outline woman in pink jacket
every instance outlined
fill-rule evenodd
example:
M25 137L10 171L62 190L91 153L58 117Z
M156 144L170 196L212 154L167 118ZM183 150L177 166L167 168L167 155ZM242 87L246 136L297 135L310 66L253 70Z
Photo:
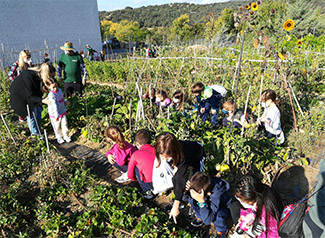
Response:
M127 176L128 165L132 155L136 150L136 148L125 140L123 135L119 128L115 126L109 126L105 131L105 133L106 141L114 145L112 147L106 154L106 156L111 164L122 172L122 175L116 179L115 180L119 183L123 183L131 180Z
M155 148L150 145L151 139L149 130L144 129L140 129L135 136L136 146L140 149L133 153L130 161L128 167L128 177L133 180L138 182L141 188L144 193L144 198L148 199L152 199L154 195L152 191L153 189L152 180L154 160L155 160Z

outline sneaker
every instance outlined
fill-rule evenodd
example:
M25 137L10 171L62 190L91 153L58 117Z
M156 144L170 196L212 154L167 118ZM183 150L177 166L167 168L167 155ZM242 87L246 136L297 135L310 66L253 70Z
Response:
M127 172L123 173L122 174L122 175L114 180L119 183L124 183L132 180L128 178L127 173Z
M217 230L215 238L226 238L227 236L228 231L221 233L223 232L218 232Z
M153 190L147 190L144 194L144 198L148 200L152 199L154 196L153 192L151 191Z
M197 218L195 220L191 222L191 225L195 227L201 227L203 225L203 221L201 219Z
M57 141L58 144L61 144L65 142L63 138L58 138Z
M71 142L71 138L68 136L64 136L64 140L68 143Z

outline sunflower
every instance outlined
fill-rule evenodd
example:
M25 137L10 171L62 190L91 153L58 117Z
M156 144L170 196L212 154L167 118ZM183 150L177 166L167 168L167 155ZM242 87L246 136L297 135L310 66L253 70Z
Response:
M299 40L295 43L299 46L301 46L303 43L303 41L301 40Z
M256 11L258 8L258 4L254 2L254 3L251 4L251 10Z
M273 7L270 11L270 14L273 15L274 15L276 11Z
M288 20L284 23L283 28L287 31L289 31L293 29L295 24L296 23L292 20L290 19Z
M250 9L250 5L248 4L245 6L246 10L249 10Z
M256 1L257 5L261 5L262 3L262 1L257 1L257 3Z

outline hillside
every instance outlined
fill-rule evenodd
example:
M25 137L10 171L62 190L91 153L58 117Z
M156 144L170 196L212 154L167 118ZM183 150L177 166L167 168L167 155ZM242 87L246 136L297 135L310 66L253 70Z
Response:
M100 11L99 14L100 20L110 20L114 22L119 22L122 20L134 20L138 21L141 27L149 27L160 26L167 27L171 25L173 21L177 18L182 14L188 14L192 22L195 23L203 22L205 18L210 13L215 13L218 17L224 8L231 7L237 8L240 6L244 6L249 1L242 0L240 1L231 1L218 3L199 5L200 4L182 3L178 3L159 5L136 8L127 7L122 10L110 11L108 12L104 11Z

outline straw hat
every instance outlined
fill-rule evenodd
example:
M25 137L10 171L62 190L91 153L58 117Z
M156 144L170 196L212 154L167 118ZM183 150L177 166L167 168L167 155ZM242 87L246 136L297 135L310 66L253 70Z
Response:
M65 50L74 50L72 42L65 42L64 46L61 46L60 49Z

